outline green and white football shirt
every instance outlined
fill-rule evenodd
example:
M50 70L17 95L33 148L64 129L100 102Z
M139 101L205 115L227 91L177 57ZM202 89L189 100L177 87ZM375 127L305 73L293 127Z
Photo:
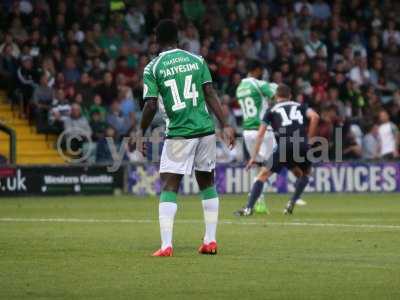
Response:
M214 122L206 107L206 103L202 85L208 82L213 82L205 60L201 57L180 49L174 49L168 51L162 52L145 67L143 78L144 83L143 94L144 99L154 97L159 98L159 107L165 118L167 130L166 137L178 137L189 138L202 136L214 133Z
M236 92L236 96L240 104L243 114L243 130L255 130L259 128L264 113L268 107L268 101L275 95L277 88L277 84L273 83L269 83L265 81L258 80L252 77L247 78L243 79L237 88Z

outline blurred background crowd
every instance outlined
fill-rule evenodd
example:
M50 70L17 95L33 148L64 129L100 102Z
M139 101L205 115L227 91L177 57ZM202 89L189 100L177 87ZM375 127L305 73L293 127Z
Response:
M25 115L42 133L60 133L63 129L78 128L90 134L95 142L93 161L104 162L112 158L104 137L112 137L116 141L136 130L141 119L142 95L142 72L147 63L158 54L159 50L153 31L159 20L166 17L174 19L180 26L179 47L203 56L208 63L230 124L241 134L242 113L235 97L235 90L241 79L246 77L248 61L258 60L264 69L263 80L279 83L284 82L292 87L295 99L317 110L322 115L318 135L328 139L333 150L338 140L343 144L343 159L392 159L398 157L398 127L400 123L400 37L399 24L400 2L393 0L304 1L176 0L155 1L133 0L20 1L2 0L0 4L0 88L6 89L10 100L22 107ZM220 161L233 161L237 159L241 149L230 151L221 145L218 153ZM163 126L162 118L158 115L152 127ZM132 148L127 159L139 159ZM336 128L342 129L341 135L337 133ZM330 154L334 159L334 150Z

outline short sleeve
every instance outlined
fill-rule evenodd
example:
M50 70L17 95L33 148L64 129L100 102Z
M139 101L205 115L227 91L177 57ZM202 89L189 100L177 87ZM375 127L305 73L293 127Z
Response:
M275 96L277 88L277 84L273 83L268 83L264 81L259 81L259 86L261 91L263 95L269 98L271 98Z
M159 92L156 80L154 75L149 65L144 69L143 78L143 99L148 98L157 98L159 94Z
M212 82L212 78L207 64L204 60L202 66L201 83L204 84L209 82L210 83Z
M268 126L271 125L272 119L272 114L270 110L271 109L267 109L263 117L262 122L266 125Z

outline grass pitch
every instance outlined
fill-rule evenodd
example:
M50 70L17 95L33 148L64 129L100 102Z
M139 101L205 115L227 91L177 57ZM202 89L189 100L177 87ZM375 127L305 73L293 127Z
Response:
M281 215L287 196L269 195L269 204L272 214L245 218L236 218L231 213L244 204L245 196L222 196L218 237L220 250L218 256L201 256L197 254L203 232L201 201L196 197L179 197L179 208L175 230L175 256L171 258L153 258L149 255L159 247L159 229L157 221L158 203L156 198L116 197L86 197L0 199L0 299L371 299L400 299L400 198L398 194L322 195L306 195L307 207L298 207L292 217Z

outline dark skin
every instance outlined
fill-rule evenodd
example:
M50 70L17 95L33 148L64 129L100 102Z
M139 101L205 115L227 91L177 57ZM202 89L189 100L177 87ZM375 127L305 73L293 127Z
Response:
M205 96L205 98L208 108L214 113L218 120L223 133L224 141L232 148L234 145L234 129L227 125L217 93L210 82L202 85ZM157 111L157 98L151 97L153 98L146 98L145 105L143 111L140 129L144 134L150 125ZM161 173L160 176L162 183L162 190L167 191L178 192L179 186L183 176L184 175L171 173ZM214 185L214 172L197 171L196 169L195 174L200 190L203 190ZM162 47L165 49L176 48L176 43ZM143 145L141 152L144 153Z
M162 183L162 190L165 191L169 191L177 193L178 192L180 183L183 177L183 175L171 173L161 173L160 176ZM198 184L200 190L203 190L209 187L214 185L214 172L210 172L198 171L196 169L195 174L196 180Z

